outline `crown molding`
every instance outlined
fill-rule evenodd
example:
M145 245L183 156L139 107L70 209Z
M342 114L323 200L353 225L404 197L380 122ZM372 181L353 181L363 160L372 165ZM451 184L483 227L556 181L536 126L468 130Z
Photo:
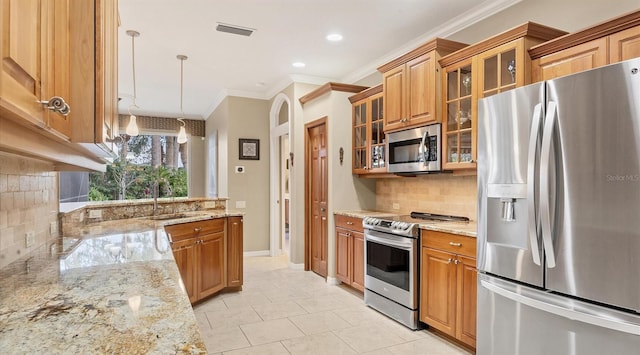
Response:
M363 66L355 72L341 79L340 81L350 83L357 82L378 71L377 68L385 63L387 63L404 54L413 50L417 47L434 38L439 37L445 38L489 17L518 3L522 2L522 0L489 0L481 3L438 27L433 30L422 35L389 52L383 56Z

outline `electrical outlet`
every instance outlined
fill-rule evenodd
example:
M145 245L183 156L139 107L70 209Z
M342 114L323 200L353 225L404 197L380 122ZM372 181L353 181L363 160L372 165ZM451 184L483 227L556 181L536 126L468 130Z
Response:
M102 210L100 209L91 209L93 210L89 210L89 218L94 219L101 219L102 217Z
M237 209L242 209L246 208L246 201L236 201L235 205Z
M392 208L395 210L399 210L400 208L400 204L398 203L393 203Z
M216 201L205 201L204 204L204 208L207 209L212 209L216 207Z
M30 231L26 233L25 234L25 247L28 248L32 246L35 242L35 233L34 231Z

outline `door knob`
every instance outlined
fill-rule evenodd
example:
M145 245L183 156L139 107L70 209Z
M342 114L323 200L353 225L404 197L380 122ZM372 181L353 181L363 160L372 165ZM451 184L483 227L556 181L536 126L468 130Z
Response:
M321 212L325 212L327 210L323 207L321 207L320 210Z

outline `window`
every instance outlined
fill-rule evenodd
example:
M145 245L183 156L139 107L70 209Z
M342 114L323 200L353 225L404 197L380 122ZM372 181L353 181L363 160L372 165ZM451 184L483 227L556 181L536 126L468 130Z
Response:
M188 144L177 144L175 136L147 135L141 135L134 137L123 135L123 140L118 143L118 156L112 163L107 165L107 170L103 173L89 173L89 190L88 195L90 201L142 199L147 198L153 198L154 184L158 184L158 197L186 197L188 193L187 183L188 149Z

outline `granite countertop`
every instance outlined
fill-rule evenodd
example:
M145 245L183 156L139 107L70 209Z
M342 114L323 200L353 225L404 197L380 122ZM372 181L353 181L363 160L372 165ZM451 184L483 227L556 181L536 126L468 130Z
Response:
M357 218L374 217L394 217L400 215L399 213L391 213L378 211L366 210L339 210L334 212L334 214Z
M467 222L432 221L425 221L418 226L422 229L437 231L461 235L472 237L476 237L477 233L477 224L475 221ZM358 218L373 217L392 217L399 216L399 213L394 213L366 210L339 210L334 212L334 214Z
M64 235L55 242L43 246L36 251L0 269L0 348L22 353L146 353L154 354L167 353L199 354L207 352L163 227L167 225L243 214L233 211L212 210L186 213L184 218L161 220L141 218L95 223L65 230Z
M431 221L428 222L420 223L420 228L428 230L448 233L461 235L475 238L477 235L477 224L475 221L465 222L432 221Z

